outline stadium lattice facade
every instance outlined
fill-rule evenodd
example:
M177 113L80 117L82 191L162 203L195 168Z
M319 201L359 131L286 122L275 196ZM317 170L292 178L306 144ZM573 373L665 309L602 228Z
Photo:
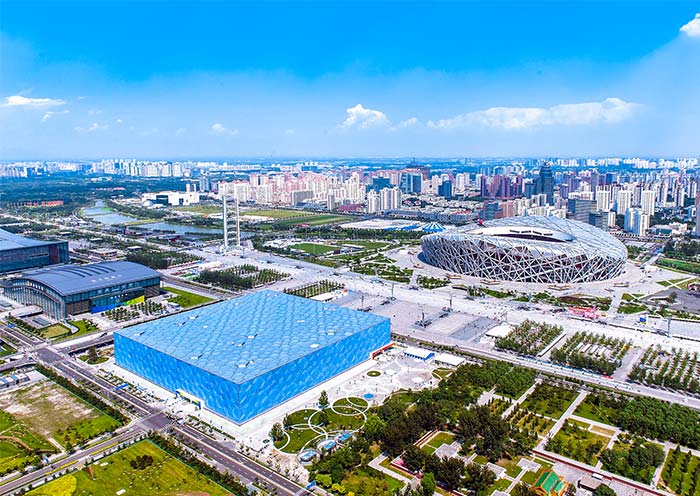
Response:
M609 234L588 224L556 217L525 216L501 219L459 229L429 235L421 238L422 256L427 263L455 273L489 279L519 282L564 283L593 282L612 278L622 274L627 258L627 250L621 242Z

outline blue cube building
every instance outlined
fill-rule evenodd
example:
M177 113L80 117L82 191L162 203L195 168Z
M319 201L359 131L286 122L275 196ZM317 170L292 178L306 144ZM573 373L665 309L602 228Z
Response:
M115 358L118 365L164 388L181 395L237 423L242 423L268 410L370 358L372 353L390 344L390 319L383 317L273 291L262 291L116 331L114 335Z

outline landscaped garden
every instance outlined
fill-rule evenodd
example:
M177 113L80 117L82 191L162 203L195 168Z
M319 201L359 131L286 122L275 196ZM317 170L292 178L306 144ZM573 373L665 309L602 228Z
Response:
M622 359L631 347L631 342L599 334L586 332L577 332L566 341L561 347L554 349L551 353L551 360L556 362L606 375L612 375L621 363Z
M505 336L501 337L496 340L496 347L503 349L513 351L520 354L535 356L551 344L553 340L563 332L563 328L560 326L526 320L516 326Z
M40 460L41 455L53 453L57 450L48 440L32 430L28 424L7 412L0 410L0 475L24 468L26 465L34 463Z
M700 479L700 458L691 454L689 451L684 451L679 447L670 451L661 474L661 481L667 490L679 495L683 495L694 496L700 493L700 486L698 483Z
M689 392L695 394L700 393L700 368L698 362L699 355L696 351L692 353L686 350L672 348L670 351L657 346L648 348L629 375L630 380L648 385Z

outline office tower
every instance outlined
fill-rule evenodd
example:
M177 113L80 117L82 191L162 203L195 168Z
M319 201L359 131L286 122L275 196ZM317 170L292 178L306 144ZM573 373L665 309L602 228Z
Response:
M624 215L631 206L632 192L628 190L620 190L618 193L616 205L616 213L619 215Z
M453 198L453 186L451 181L447 180L442 182L438 187L438 195L447 199Z
M553 175L551 170L551 166L549 163L545 163L541 167L537 184L537 189L536 193L541 194L547 194L547 203L552 204L553 200L554 192L554 184Z

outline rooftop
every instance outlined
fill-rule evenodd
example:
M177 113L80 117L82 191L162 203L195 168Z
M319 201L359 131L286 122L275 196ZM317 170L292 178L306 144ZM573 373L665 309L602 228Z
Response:
M158 272L148 267L136 263L124 261L111 261L84 265L64 265L23 272L21 278L38 282L51 288L64 296L88 291L114 285L138 281L149 278L160 277Z
M56 241L48 241L36 240L28 238L0 229L0 251L7 250L51 244L58 242Z
M384 317L273 291L266 290L116 331L116 333L235 383L242 383L342 340L375 325L390 320Z

